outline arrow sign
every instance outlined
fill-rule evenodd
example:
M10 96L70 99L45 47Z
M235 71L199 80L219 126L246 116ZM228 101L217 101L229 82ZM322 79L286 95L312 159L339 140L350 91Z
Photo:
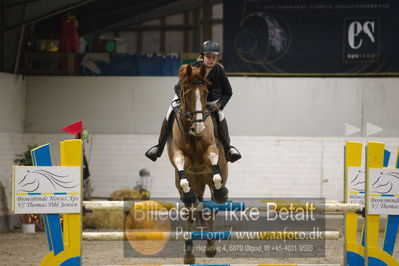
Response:
M383 129L370 123L367 123L366 126L366 136L369 136L383 131Z
M360 128L359 128L347 123L345 123L345 136L353 135L354 134L360 132Z
M82 133L82 129L83 125L82 120L81 120L77 122L67 126L62 129L65 132L72 134L76 136L78 133Z

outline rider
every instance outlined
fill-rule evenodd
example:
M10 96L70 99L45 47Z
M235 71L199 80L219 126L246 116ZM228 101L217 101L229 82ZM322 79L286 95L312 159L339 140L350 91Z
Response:
M208 86L209 93L207 99L207 107L211 112L218 124L217 126L220 139L225 151L226 159L231 162L235 162L241 158L241 155L237 149L230 145L230 138L227 123L223 111L222 111L232 96L232 89L223 66L218 61L220 53L220 48L218 43L213 41L205 41L202 45L200 55L197 61L191 64L192 66L199 67L205 64L206 70L206 78L210 81L212 85ZM170 131L169 121L173 108L170 106L165 119L163 121L158 142L158 144L150 148L145 154L149 159L154 161L161 156ZM176 101L180 92L180 84L178 83L175 87L176 94L173 103L176 103Z

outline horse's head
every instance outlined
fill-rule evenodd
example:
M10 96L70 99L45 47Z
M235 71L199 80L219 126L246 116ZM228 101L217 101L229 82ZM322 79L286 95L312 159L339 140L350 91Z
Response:
M211 83L205 78L206 72L205 66L199 67L191 67L191 65L184 65L180 67L179 73L181 88L180 92L181 108L181 112L188 123L191 135L198 136L205 130L205 126L204 121L209 116L209 112L206 109L206 104L208 93L208 86Z

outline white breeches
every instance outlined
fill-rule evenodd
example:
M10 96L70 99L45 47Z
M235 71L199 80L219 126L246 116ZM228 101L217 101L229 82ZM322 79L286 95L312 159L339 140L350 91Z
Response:
M170 117L170 116L173 110L173 108L174 107L176 107L180 105L180 103L174 100L177 100L179 98L175 93L173 100L172 99L172 103L169 107L165 118L168 122ZM171 106L173 105L173 107Z

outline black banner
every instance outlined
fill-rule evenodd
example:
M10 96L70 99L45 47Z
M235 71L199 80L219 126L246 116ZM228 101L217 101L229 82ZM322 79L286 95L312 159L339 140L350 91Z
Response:
M224 62L227 72L234 75L281 75L304 76L374 76L378 75L393 76L399 76L399 0L331 0L327 1L313 0L296 1L292 0L229 0L224 2Z

